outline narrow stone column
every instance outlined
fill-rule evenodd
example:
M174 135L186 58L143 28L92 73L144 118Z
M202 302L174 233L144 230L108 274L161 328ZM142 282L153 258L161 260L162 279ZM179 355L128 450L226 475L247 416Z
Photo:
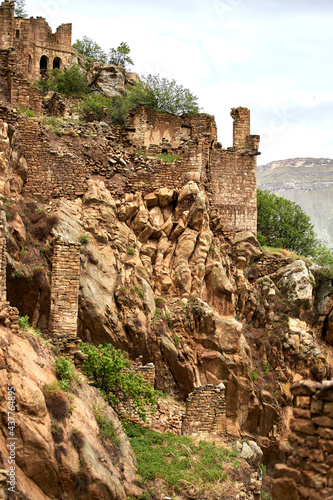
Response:
M186 402L186 412L183 418L182 429L182 434L209 436L227 437L227 426L225 400L225 385L222 383L215 387L211 384L197 387L194 392L189 395Z
M80 272L80 249L81 245L77 243L69 243L58 240L54 247L52 272L51 299L49 329L50 335L64 335L77 336L78 305L79 284Z
M7 300L6 291L6 240L4 230L4 225L3 221L0 216L0 309L2 309L7 305L6 298Z
M233 147L237 149L246 147L247 145L248 138L250 134L250 110L242 107L232 108L231 115L234 120L233 125Z

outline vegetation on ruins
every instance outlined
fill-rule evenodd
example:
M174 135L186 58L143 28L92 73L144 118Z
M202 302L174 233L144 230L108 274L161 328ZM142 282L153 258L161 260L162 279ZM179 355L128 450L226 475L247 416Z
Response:
M113 64L123 66L125 69L127 65L134 65L133 61L129 55L130 51L130 49L127 43L125 42L121 42L119 46L116 48L111 48L109 52L108 60L109 64Z
M16 17L27 17L27 13L25 9L26 5L25 4L25 0L14 0L15 2L15 8L14 12Z
M45 92L50 91L54 91L62 94L69 95L81 96L87 94L90 90L88 85L86 81L86 77L82 71L78 66L74 66L67 70L68 71L63 72L56 68L45 78L38 81L37 84L39 88Z
M191 93L189 89L185 88L174 80L169 80L158 75L153 75L149 74L148 76L143 76L141 81L127 93L127 97L129 104L129 108L134 108L140 105L144 105L153 110L163 112L168 112L176 115L189 114L198 114L199 110L198 101L198 97Z
M139 417L145 420L148 404L153 409L157 402L157 397L149 382L145 383L142 375L129 370L130 366L130 361L123 356L120 350L117 350L110 344L99 345L98 347L88 344L80 344L80 348L84 353L88 355L88 359L84 362L83 373L90 378L94 386L98 388L108 402L117 409L119 403L130 401L137 413Z
M84 36L81 40L77 39L73 46L76 50L90 61L96 61L106 63L107 56L100 46L94 41L90 37Z
M95 115L97 120L100 121L103 119L105 114L110 118L113 124L121 126L125 124L128 110L127 104L125 99L119 96L109 98L97 93L91 93L83 98L80 110L83 116Z

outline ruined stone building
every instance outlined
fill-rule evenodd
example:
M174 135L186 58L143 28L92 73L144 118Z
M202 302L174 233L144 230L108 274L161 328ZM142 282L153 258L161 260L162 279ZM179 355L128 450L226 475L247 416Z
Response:
M4 1L0 7L0 45L2 53L6 50L8 57L14 58L16 72L22 74L28 81L32 82L38 80L40 76L57 67L62 70L71 66L71 43L72 24L62 24L54 34L45 19L41 17L31 18L14 17L14 2Z

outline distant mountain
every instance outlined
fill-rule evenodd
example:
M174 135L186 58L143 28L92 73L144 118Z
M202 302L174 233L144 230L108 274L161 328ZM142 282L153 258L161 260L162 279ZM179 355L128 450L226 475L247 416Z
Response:
M257 173L257 179L258 187L295 202L310 216L312 223L319 239L329 246L333 247L333 159L321 158L295 158L286 160L274 161L262 166L258 166Z

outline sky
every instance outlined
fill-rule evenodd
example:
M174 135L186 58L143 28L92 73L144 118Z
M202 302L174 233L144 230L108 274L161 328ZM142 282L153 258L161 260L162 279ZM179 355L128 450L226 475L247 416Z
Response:
M54 31L62 23L73 23L73 43L85 35L96 41L107 53L111 47L116 47L123 41L128 43L134 63L130 70L142 75L155 74L176 81L197 96L201 111L215 116L218 129L218 139L224 148L232 146L232 127L231 108L241 106L251 109L251 134L261 135L259 165L272 161L298 157L333 158L333 0L119 0L26 0L26 10L29 16L44 16Z

